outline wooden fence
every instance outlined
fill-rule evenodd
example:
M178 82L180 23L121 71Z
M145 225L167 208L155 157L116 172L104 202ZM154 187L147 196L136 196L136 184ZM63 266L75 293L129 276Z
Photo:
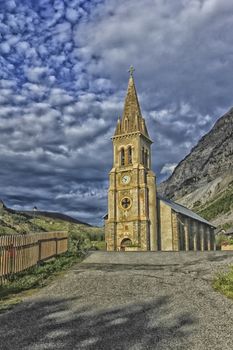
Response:
M58 255L67 251L68 247L68 239L67 232L60 231L58 232L47 232L24 235L12 235L0 236L0 284L8 280L11 275L21 271L23 271L35 265L40 262Z

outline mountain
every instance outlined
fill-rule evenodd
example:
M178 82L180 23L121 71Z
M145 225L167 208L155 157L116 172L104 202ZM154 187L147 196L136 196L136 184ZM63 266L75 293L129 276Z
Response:
M30 211L19 211L7 208L5 204L0 199L0 234L16 234L34 232L64 230L72 231L73 229L85 231L95 229L89 224L82 222L67 215L55 212L37 211L36 212Z
M192 209L218 226L228 227L233 225L233 107L218 120L210 131L206 134L183 160L178 164L173 173L168 179L159 185L158 190L160 194L176 201Z
M22 214L26 214L32 217L36 216L40 216L50 218L57 219L73 223L80 224L84 225L91 226L90 224L86 223L62 213L56 212L43 211L39 211L37 210L36 212L32 211L18 211L18 213Z

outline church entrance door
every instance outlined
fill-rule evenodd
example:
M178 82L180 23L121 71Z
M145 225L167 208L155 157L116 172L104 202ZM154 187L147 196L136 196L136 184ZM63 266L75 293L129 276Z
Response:
M126 238L122 240L120 248L121 251L125 251L125 248L132 245L132 241L128 238Z

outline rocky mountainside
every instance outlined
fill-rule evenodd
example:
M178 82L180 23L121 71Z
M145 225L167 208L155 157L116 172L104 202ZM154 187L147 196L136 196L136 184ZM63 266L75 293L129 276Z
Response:
M218 120L210 132L206 134L183 160L178 164L173 173L167 180L159 185L159 192L164 196L177 201L182 204L191 208L217 225L221 225L230 226L233 222L233 108Z

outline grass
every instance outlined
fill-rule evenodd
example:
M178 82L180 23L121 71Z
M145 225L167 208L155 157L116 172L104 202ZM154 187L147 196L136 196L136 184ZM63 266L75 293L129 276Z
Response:
M98 250L106 250L106 245L105 241L91 241L92 247L94 247Z
M11 210L0 206L0 235L13 234L26 234L35 232L58 231L68 231L69 234L82 234L87 236L91 240L103 240L104 232L103 227L95 227L83 224L75 223L65 220L60 219L55 217L53 218L37 214L33 215L25 213L15 212Z
M230 271L226 273L219 274L214 281L213 284L214 289L220 292L225 295L229 298L233 299L233 266L231 266L230 269Z
M50 260L51 261L44 262L38 266L33 267L26 271L16 275L12 276L11 280L7 284L0 286L0 312L2 312L13 307L20 302L21 302L23 297L32 293L32 291L36 290L45 286L56 276L61 274L64 271L70 268L74 264L82 260L82 255L68 252L58 257Z
M217 236L216 239L216 247L221 250L221 246L224 244L228 245L232 245L233 243L233 238L229 237L225 236L227 235L221 234Z
M233 220L232 222L228 222L224 224L223 224L221 228L225 230L227 230L233 227Z
M193 208L197 213L205 218L205 219L210 220L214 219L220 215L225 214L233 210L233 184L231 183L226 191L222 192L221 194L211 201L206 203L202 206L197 207L199 203L195 203Z

